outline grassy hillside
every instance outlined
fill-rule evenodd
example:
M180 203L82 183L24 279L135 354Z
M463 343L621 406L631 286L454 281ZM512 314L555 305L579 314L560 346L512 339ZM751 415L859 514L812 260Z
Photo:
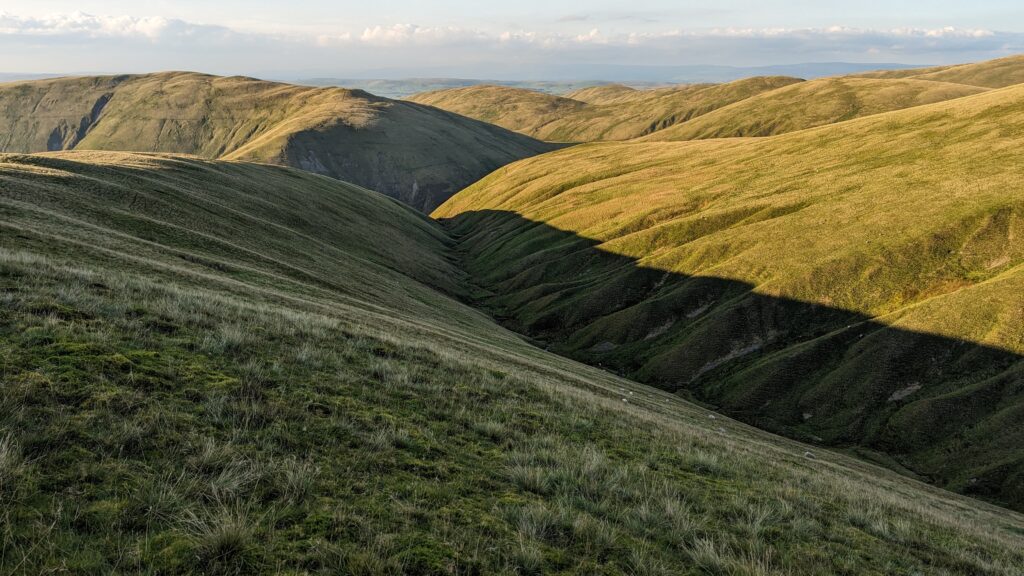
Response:
M3 393L0 405L0 573L41 573L610 574L864 574L921 573L1019 575L1024 564L1024 518L837 455L773 437L651 389L534 348L457 301L462 277L441 228L404 206L354 186L285 168L172 157L80 152L40 156L0 155L0 351Z
M360 184L429 211L453 193L507 162L550 150L550 146L487 124L412 103L387 100L364 92L333 88L310 88L237 77L226 78L190 73L166 73L136 76L70 78L0 85L0 151L17 152L80 149L189 153L204 157L259 161L292 166Z
M1024 82L1024 55L973 64L902 70L890 70L801 82L789 77L758 77L722 84L708 84L641 90L614 84L584 88L558 96L525 89L502 86L475 86L427 92L409 97L410 101L425 104L490 123L546 141L571 142L615 141L642 138L667 141L744 136L766 136L810 128L865 116L953 99Z
M804 82L759 94L693 119L649 135L648 140L687 140L709 138L754 136L767 136L830 124L869 115L943 101L983 92L984 88L951 83L913 79L828 78Z
M636 90L618 86L592 88L575 93L583 100L560 97L522 89L493 86L482 86L430 92L410 97L411 101L432 106L495 124L542 140L562 142L584 142L604 140L626 140L645 135L763 92L801 81L790 77L756 77L724 84L710 85L704 84L646 90Z
M618 100L637 97L637 89L627 86L619 84L606 85L592 86L578 89L565 94L566 97L575 100L592 104L605 104L614 102Z
M1024 83L1024 54L989 61L952 66L947 66L919 69L874 72L860 75L864 77L881 78L914 78L933 81L955 83L988 88L999 88Z
M1017 240L1024 231L1024 166L1018 156L1024 141L1024 85L766 139L586 145L510 165L451 199L435 212L458 235L469 273L481 286L480 301L513 326L549 343L554 349L708 401L759 425L865 452L959 490L1024 507L1024 376L1022 318L1024 307L1024 246Z
M584 113L587 108L586 103L529 89L491 85L481 85L463 88L435 91L411 96L410 101L433 106L526 134L539 135L545 133L545 127L553 123L563 122L565 118ZM558 129L550 126L547 131Z

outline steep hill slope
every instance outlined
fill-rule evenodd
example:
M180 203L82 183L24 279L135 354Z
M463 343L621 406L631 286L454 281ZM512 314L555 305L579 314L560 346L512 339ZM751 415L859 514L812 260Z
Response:
M204 157L260 161L297 167L348 181L385 193L427 212L461 188L506 163L552 149L550 145L483 123L432 108L338 88L310 88L237 77L226 78L190 73L163 73L137 76L69 78L0 85L0 152L32 152L72 149L82 149L188 153Z
M619 86L601 87L575 93L588 101L560 97L522 89L491 86L481 86L431 92L413 96L409 100L486 121L542 140L564 142L584 142L604 140L626 140L645 135L763 92L801 81L790 77L756 77L723 84L711 85L703 84L651 90L635 90Z
M688 121L651 134L645 139L664 141L712 138L774 135L838 122L869 115L943 101L983 92L984 88L951 83L911 79L827 78L804 82L756 95Z
M437 226L408 208L364 189L286 168L170 157L77 152L42 156L0 155L0 353L4 394L0 395L0 571L7 573L132 573L689 574L924 573L1018 575L1024 562L1024 518L822 450L805 457L807 448L710 414L671 396L539 350L447 295L460 293L447 239Z
M687 391L748 420L806 438L885 452L903 465L952 488L1024 507L1024 361L1024 244L1024 167L1019 152L1024 144L1024 85L766 139L736 139L674 143L591 144L510 165L456 196L436 211L460 238L469 273L486 291L479 298L509 323L578 358L617 369L670 390Z
M882 78L913 78L943 82L955 83L988 88L999 88L1024 83L1024 54L977 63L920 69L875 72L859 75L863 77Z

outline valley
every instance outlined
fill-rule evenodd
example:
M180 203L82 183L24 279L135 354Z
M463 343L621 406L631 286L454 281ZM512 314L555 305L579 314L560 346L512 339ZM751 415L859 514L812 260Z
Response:
M46 79L0 85L0 573L309 574L1021 574L1024 563L1024 244L1024 162L1024 57L806 80L781 75L646 90L605 83L558 96L509 86L467 86L391 100L357 90L318 88L183 72Z
M1022 455L1016 450L1024 406L1020 395L1021 247L1018 241L1021 165L1014 159L1024 133L1024 90L1018 86L951 101L767 139L587 145L511 165L460 194L435 211L459 239L469 274L482 287L481 302L516 328L552 344L553 349L673 391L685 391L767 428L842 445L862 445L900 456L905 466L952 488L1002 498L1004 503L1021 506ZM901 390L914 386L915 393L897 399Z

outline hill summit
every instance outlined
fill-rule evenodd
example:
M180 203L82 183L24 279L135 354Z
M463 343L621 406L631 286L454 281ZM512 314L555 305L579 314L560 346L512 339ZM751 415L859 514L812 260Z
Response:
M480 121L409 102L389 100L356 90L304 87L240 77L221 77L181 72L157 74L67 78L0 84L0 152L38 152L75 149L186 153L208 158L265 162L296 167L371 188L428 212L460 189L508 162L550 150L553 146Z

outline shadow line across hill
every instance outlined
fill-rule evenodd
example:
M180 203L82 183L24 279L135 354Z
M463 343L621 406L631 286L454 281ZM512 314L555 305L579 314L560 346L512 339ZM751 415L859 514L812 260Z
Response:
M476 283L474 303L508 326L556 352L710 404L740 420L796 438L844 448L901 471L916 473L942 486L1024 511L1024 370L1024 357L1012 352L959 339L895 328L858 312L756 293L752 284L730 279L687 275L641 266L632 258L603 251L595 241L530 220L508 210L471 211L442 221L456 240L464 267Z

